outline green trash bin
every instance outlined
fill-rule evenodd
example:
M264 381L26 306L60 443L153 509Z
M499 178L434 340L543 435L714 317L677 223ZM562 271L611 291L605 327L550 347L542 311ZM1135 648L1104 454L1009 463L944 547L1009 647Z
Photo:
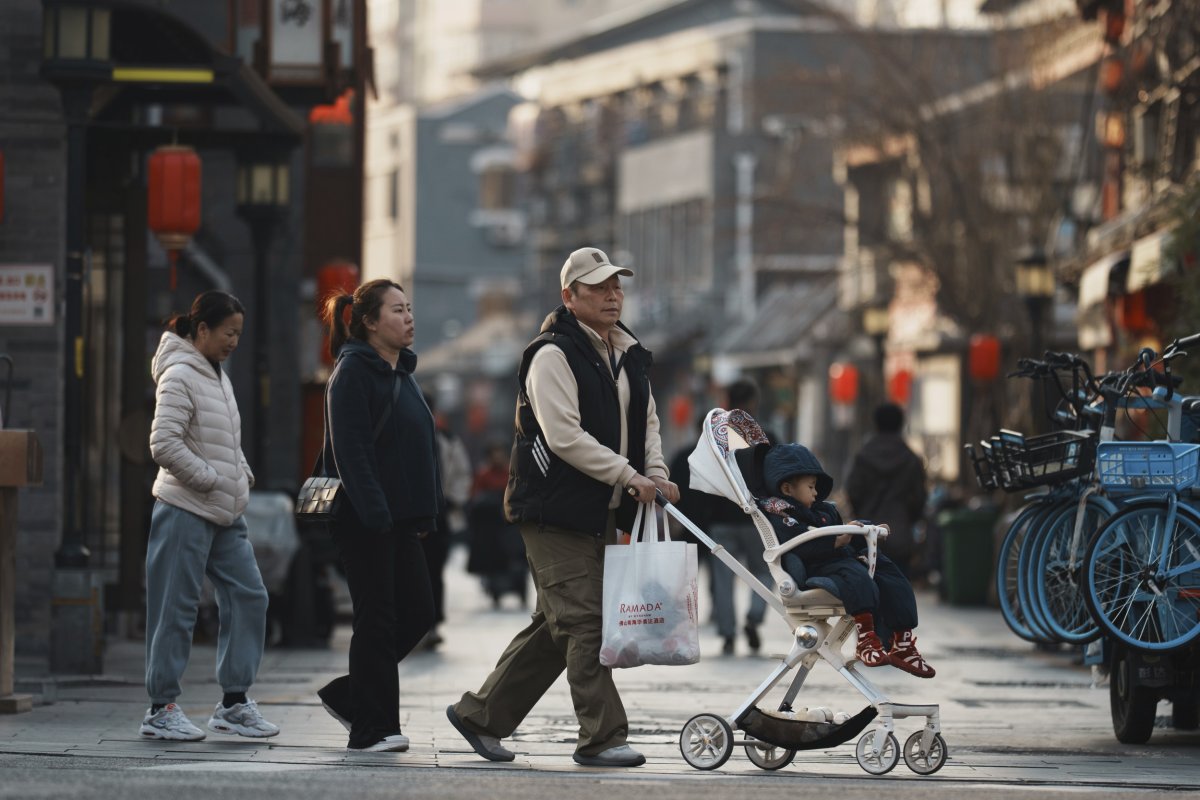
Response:
M999 516L998 508L958 509L942 511L936 519L941 530L943 554L942 562L945 599L950 605L967 606L986 605L993 572L993 528Z

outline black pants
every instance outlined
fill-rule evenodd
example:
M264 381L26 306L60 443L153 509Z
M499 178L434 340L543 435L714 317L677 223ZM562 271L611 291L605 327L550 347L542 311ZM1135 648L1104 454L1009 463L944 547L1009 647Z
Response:
M885 644L889 644L892 632L914 629L918 623L917 606L911 585L898 565L882 553L878 553L873 581L865 564L855 558L839 558L810 566L810 577L828 577L834 581L847 612L852 615L869 612L874 616L876 630Z
M444 569L449 555L451 536L447 515L443 514L437 517L438 530L430 533L421 543L431 583L435 612L435 625L444 622Z
M349 655L349 675L337 678L320 691L321 699L353 722L348 745L353 748L367 747L400 730L398 664L434 625L435 613L429 574L420 540L411 532L370 533L356 526L343 525L334 528L353 604L353 631Z

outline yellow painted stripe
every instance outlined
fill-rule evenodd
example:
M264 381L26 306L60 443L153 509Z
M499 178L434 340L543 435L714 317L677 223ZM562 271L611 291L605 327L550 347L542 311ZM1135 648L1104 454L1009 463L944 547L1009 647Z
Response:
M214 74L212 70L203 69L167 68L130 68L114 67L112 71L112 80L122 82L196 83L211 83L214 79Z

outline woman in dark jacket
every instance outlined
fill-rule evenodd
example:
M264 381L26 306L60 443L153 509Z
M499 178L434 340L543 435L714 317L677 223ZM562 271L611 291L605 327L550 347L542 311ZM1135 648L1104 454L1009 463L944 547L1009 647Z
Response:
M420 540L434 530L442 499L436 453L434 420L412 375L418 359L410 348L415 331L410 304L402 287L390 280L374 280L358 288L353 295L335 295L326 302L331 351L337 360L326 389L325 470L342 481L343 499L333 529L345 569L353 605L353 632L349 656L349 674L335 679L318 692L325 709L350 731L349 749L372 751L404 751L410 743L399 727L398 664L434 625L434 600Z

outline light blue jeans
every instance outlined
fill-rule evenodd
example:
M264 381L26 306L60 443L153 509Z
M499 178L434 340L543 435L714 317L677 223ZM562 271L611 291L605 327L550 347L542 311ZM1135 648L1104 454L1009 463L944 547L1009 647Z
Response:
M225 694L245 692L254 682L264 651L268 596L256 562L243 516L228 526L219 526L183 509L156 500L153 510L146 563L146 689L153 704L173 703L181 692L180 680L187 665L205 574L215 587L219 616L216 677Z
M757 530L748 519L745 523L729 524L713 523L709 535L747 568L753 576L770 588L775 585L763 556L763 545ZM735 587L743 584L726 565L713 556L710 560L714 613L718 634L723 638L736 637L735 603L734 599ZM746 618L746 624L756 627L762 624L765 616L766 602L761 596L751 590Z

